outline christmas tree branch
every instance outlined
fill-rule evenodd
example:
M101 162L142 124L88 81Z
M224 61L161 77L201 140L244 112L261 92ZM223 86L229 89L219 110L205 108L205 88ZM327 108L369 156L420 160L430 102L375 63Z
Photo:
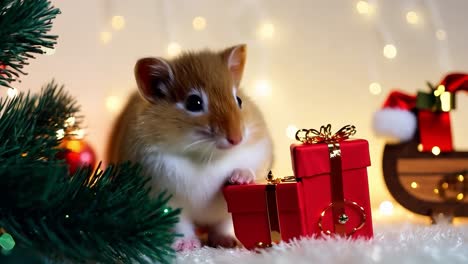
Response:
M47 257L61 261L85 262L94 261L109 263L121 262L128 263L135 261L140 263L147 259L167 263L174 254L170 246L175 236L172 229L178 218L179 210L173 210L166 205L170 197L163 193L154 199L150 198L146 180L142 175L139 166L127 163L109 167L104 171L83 168L70 176L65 162L56 158L60 142L56 134L57 130L66 128L68 118L76 115L79 109L75 101L53 82L46 86L38 96L21 93L15 99L0 99L0 180L2 188L0 195L0 226L13 236L20 247L32 249Z
M60 261L66 260L80 262L96 261L106 263L114 263L118 261L123 263L142 262L147 259L167 264L174 254L170 246L174 237L171 229L178 219L179 210L173 210L166 205L170 197L163 193L154 199L150 199L146 181L140 174L139 166L127 163L110 167L103 172L95 171L90 180L90 169L82 169L70 178L66 178L66 169L64 164L58 164L54 169L49 166L30 166L22 167L0 166L0 178L9 178L5 175L15 175L20 181L8 181L8 188L16 192L0 193L0 225L16 239L17 243L25 247L32 248L52 259ZM31 184L35 184L37 196L31 197ZM15 197L15 193L21 196Z
M0 67L0 86L10 87L10 83L14 81L21 74L27 74L23 71L23 67L28 64L27 60L35 58L33 54L43 54L43 48L53 48L56 43L57 36L48 34L52 26L52 20L60 13L59 9L53 7L48 0L0 0L0 64L7 67Z
M70 117L75 117L75 124L79 125L81 118L75 114L80 110L75 101L72 97L65 93L63 87L60 87L53 81L44 87L39 95L32 96L29 94L20 93L20 95L12 99L0 99L0 143L0 163L7 163L12 162L15 164L35 162L43 160L55 159L55 156L58 151L56 147L60 143L56 135L58 130L67 128L66 120Z

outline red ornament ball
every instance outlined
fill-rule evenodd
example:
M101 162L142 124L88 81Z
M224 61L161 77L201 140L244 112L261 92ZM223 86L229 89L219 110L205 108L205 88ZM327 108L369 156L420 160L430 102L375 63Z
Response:
M69 167L70 176L71 175L76 172L77 169L82 166L90 166L94 169L96 162L96 156L95 152L91 146L83 140L77 139L63 139L59 147L64 151L59 151L58 158L61 159L65 159Z

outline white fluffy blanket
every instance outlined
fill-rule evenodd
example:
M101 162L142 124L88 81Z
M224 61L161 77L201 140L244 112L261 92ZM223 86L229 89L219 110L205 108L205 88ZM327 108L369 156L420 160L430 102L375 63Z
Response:
M230 263L237 264L251 263L255 264L264 263L280 264L285 263L299 264L306 263L360 264L371 263L385 263L410 264L443 263L451 264L460 263L468 263L468 226L435 225L433 226L409 224L375 226L375 238L369 241L360 240L356 241L350 241L342 239L316 240L308 239L301 239L289 244L284 243L258 253L248 251L244 249L222 249L204 248L186 253L180 253L177 257L176 263L217 263L226 264Z

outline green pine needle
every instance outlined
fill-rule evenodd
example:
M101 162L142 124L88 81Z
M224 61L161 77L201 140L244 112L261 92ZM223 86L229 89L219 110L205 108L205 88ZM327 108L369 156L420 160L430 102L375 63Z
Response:
M175 235L172 230L178 219L179 209L173 210L166 205L171 197L164 193L153 199L149 196L148 180L142 176L140 165L126 163L108 167L103 172L98 169L82 168L72 176L68 175L68 168L65 162L56 158L60 141L56 136L56 130L64 128L65 120L71 116L76 116L78 109L75 101L56 84L52 82L45 87L39 95L32 95L21 93L14 99L0 100L0 180L2 188L0 192L0 226L12 235L18 246L34 250L40 254L57 261L119 263L143 262L149 260L168 263L174 255L171 245Z
M52 26L52 21L60 12L60 10L52 6L49 0L0 0L0 65L7 66L6 69L0 68L0 86L11 87L10 83L16 80L20 74L27 74L23 71L23 67L28 64L28 59L35 59L34 54L43 54L43 48L53 48L56 43L57 36L48 34Z

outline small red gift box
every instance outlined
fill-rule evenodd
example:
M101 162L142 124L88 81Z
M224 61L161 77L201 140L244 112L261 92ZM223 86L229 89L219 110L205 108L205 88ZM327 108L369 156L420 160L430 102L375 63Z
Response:
M434 112L426 110L419 110L418 117L419 130L419 134L421 145L421 151L433 151L433 147L438 147L441 152L449 152L453 151L452 135L450 117L450 112Z
M223 191L228 207L228 211L232 213L235 234L238 240L248 249L253 249L259 247L267 247L280 241L288 241L293 238L306 235L306 230L304 214L304 203L301 183L293 182L285 182L281 183L277 183L242 185L233 185L225 187Z
M325 142L313 144L295 144L291 145L292 164L295 176L302 181L303 188L306 225L306 232L313 236L320 236L324 234L334 234L354 237L362 237L369 238L373 236L373 231L368 182L367 168L370 164L368 141L362 139L342 140L337 140L330 139L329 143Z

